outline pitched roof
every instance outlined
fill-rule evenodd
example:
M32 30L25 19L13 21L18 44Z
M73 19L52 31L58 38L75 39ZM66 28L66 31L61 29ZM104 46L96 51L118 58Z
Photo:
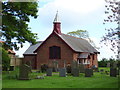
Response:
M54 32L52 33L54 33L58 36L71 48L76 52L82 52L95 53L93 52L98 53L100 53L86 40L81 38L77 38L69 35L63 34L61 34L61 35ZM41 42L36 43L38 44L32 45L25 51L24 55L27 54L37 54L33 52L36 51L37 51L39 47L43 44L43 41L39 41ZM52 34L44 41L45 42Z
M87 52L91 53L98 52L87 40L81 38L77 38L69 35L64 34L60 34L62 35L59 35L72 49L77 52Z
M77 57L80 58L88 58L89 54L90 53L82 53Z
M28 54L30 55L34 54L32 55L37 54L33 52L41 45L43 41L39 41L38 43L37 41L37 44L32 45L25 51L23 55L27 55L25 54L29 55Z

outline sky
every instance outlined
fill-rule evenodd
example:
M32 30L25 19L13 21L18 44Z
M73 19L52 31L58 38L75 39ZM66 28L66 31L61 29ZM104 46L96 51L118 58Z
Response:
M56 12L58 9L59 16L61 23L61 29L62 33L68 34L66 33L80 29L83 30L87 30L89 33L90 38L93 40L97 47L100 47L100 48L98 51L101 53L100 54L98 58L99 60L103 58L110 58L111 56L114 57L114 53L109 49L109 45L107 48L105 45L101 44L99 44L102 36L105 35L106 31L105 30L106 27L104 24L103 26L103 21L105 17L104 10L105 12L105 1L103 0L39 0L38 5L39 5L38 10L38 17L37 19L31 18L29 25L30 28L31 26L31 31L38 34L38 38L40 38L36 41L44 41L51 33L53 29L53 21L55 17ZM23 48L19 49L19 51L15 51L18 56L22 57L22 54L27 50L30 45L30 44L26 42ZM112 27L114 26L111 24L107 25L107 26L111 26ZM101 47L102 46L102 49Z

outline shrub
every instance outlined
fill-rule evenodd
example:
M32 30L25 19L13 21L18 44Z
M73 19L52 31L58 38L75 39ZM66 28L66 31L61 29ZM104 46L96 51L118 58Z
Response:
M10 58L7 52L4 48L0 47L0 53L2 50L2 67L3 71L7 71L10 66Z
M41 69L42 73L46 72L46 71L48 67L48 65L44 64L42 66L41 64Z
M67 73L71 73L72 71L71 66L69 65L67 65L66 70L67 68Z

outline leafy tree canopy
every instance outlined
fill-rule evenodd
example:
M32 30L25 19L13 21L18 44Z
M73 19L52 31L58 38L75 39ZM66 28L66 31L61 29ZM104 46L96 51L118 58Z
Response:
M4 48L0 47L0 52L2 52L2 66L8 68L10 65L10 58L8 54L8 53Z
M114 27L114 25L118 25L116 28L110 27L105 28L105 29L107 32L103 37L101 41L102 42L103 42L107 45L111 45L111 50L115 52L117 54L117 58L120 59L120 1L118 0L105 0L106 2L105 8L106 8L105 12L106 18L105 18L103 23L104 25L107 24L112 24Z
M25 43L25 41L29 41L28 42L33 44L36 43L37 35L37 34L31 32L29 27L28 26L28 22L30 22L30 17L32 17L37 18L37 14L38 10L37 9L38 5L37 2L2 2L2 13L1 11L2 17L2 27L1 25L2 31L1 30L2 35L2 39L7 43L5 43L5 47L10 48L16 48L14 49L18 50L20 45L20 47L23 47L23 43Z
M89 38L89 34L88 31L84 30L79 30L75 31L69 32L66 34L76 37L86 39L91 45L97 49L100 49L94 44L96 43L92 42L94 41Z

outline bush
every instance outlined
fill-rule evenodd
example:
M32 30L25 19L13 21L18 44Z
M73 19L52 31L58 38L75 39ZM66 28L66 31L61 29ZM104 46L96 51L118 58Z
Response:
M67 65L66 70L67 68L67 73L71 73L72 71L71 66L69 65Z
M7 52L4 48L0 47L0 53L2 50L2 67L3 71L7 71L10 66L10 58Z
M48 70L48 65L44 64L42 66L41 64L41 69L42 73L46 72L47 68Z

